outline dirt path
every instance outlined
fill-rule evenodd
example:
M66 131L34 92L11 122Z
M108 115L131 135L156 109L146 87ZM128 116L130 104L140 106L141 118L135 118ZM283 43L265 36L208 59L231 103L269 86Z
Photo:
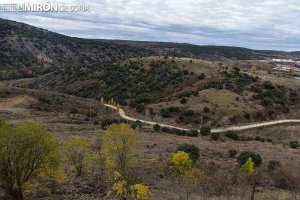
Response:
M266 126L282 124L287 123L300 123L300 119L290 119L286 120L277 120L259 123L252 124L248 125L240 126L233 126L224 128L220 128L212 129L211 132L214 133L218 133L230 131L236 131L254 128L262 127ZM174 129L185 130L190 130L188 129L183 128L175 126L174 126L158 123L151 121L149 121L133 118L126 115L124 110L123 109L119 109L118 114L124 119L130 121L136 121L138 120L142 122L143 123L151 125L159 124L161 127L176 128ZM104 106L117 110L118 109L114 106L108 104L104 104Z

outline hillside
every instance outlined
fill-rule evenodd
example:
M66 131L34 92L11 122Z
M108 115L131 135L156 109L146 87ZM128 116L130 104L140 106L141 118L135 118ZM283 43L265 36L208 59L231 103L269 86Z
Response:
M1 79L12 79L26 77L30 77L55 71L55 70L79 66L77 67L83 66L93 68L101 67L107 63L124 58L143 55L147 53L143 49L130 47L125 45L120 45L93 40L89 40L71 37L66 36L31 26L25 24L7 20L0 19L0 40L1 44L0 51L0 75Z
M296 69L292 64L287 64L288 70L280 70L280 64L268 61L271 57L296 58L300 52L260 51L236 47L200 46L187 44L110 40L93 40L69 37L24 24L7 20L0 20L0 178L0 199L29 200L87 200L106 199L147 200L186 199L229 200L251 199L264 200L289 200L300 199L300 142L300 83ZM269 122L291 118L280 125ZM25 170L32 170L25 177ZM245 127L238 131L237 127Z
M299 90L291 89L292 85L280 85L275 81L265 81L255 74L249 73L249 69L245 68L243 64L235 64L241 68L231 66L220 62L205 61L196 59L184 58L151 56L153 57L132 58L116 62L110 65L95 69L76 67L58 70L50 74L29 81L25 84L21 82L15 84L19 86L45 90L56 91L81 97L99 99L103 97L107 100L112 98L134 114L140 117L148 116L155 121L191 127L198 127L200 123L216 126L270 120L289 115L296 114L299 107ZM292 80L294 79L286 77L286 79Z
M220 46L200 46L188 44L153 42L124 41L116 40L98 40L84 39L66 36L18 22L8 20L0 19L0 40L1 44L0 51L0 79L12 79L26 77L31 77L47 73L52 72L58 69L68 68L77 66L80 67L98 68L118 60L134 57L155 55L185 57L196 58L208 60L217 60L228 59L241 60L264 59L272 57L299 57L299 53L295 52L258 51L244 48Z
M101 40L110 43L128 45L134 47L146 48L147 49L158 53L158 54L174 56L181 57L188 57L209 60L220 60L224 59L243 60L257 60L275 58L288 58L299 59L300 57L299 52L286 52L282 51L260 50L254 50L246 48L238 47L223 46L201 45L196 45L181 43L156 42L140 41L113 40L112 40Z

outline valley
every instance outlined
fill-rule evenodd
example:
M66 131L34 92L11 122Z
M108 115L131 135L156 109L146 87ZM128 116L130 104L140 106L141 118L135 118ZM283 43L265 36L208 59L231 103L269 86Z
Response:
M133 184L122 187L134 194L133 187L136 183L146 195L145 199L205 199L210 200L247 199L255 192L255 199L291 200L300 198L300 153L299 149L300 133L300 80L296 79L299 75L297 66L289 65L289 70L279 70L278 65L273 59L300 59L299 52L256 50L237 47L215 46L203 46L176 43L91 39L84 39L66 36L14 21L0 19L0 136L7 139L2 141L26 141L23 136L10 140L10 136L21 129L20 124L30 121L41 126L57 143L57 151L60 156L60 170L52 174L50 169L43 168L25 184L22 190L25 199L65 200L74 199L82 200L91 199L144 199L136 197L120 197L114 193L122 183ZM118 151L112 148L122 146L129 161L125 159L120 162L114 160ZM175 157L180 152L188 155L188 160L182 161L183 168L176 168ZM244 169L249 159L252 163L253 172L245 173ZM0 198L6 199L7 191L1 181ZM77 157L73 160L67 156L73 152ZM106 144L115 140L115 146ZM10 127L18 127L9 133ZM81 163L76 163L77 159L83 158ZM30 132L23 131L30 136L34 129Z

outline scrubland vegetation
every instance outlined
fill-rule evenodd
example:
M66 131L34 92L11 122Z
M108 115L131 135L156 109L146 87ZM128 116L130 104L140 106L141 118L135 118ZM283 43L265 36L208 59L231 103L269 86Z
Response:
M233 162L229 165L224 163L221 168L201 160L201 151L198 146L184 143L166 157L160 157L148 160L142 159L142 142L144 135L140 133L140 129L133 129L129 124L121 123L114 123L108 126L102 135L97 136L100 142L94 143L81 137L72 137L60 142L39 123L28 122L12 125L2 120L0 127L0 155L1 169L0 173L1 181L1 187L6 199L27 199L37 195L58 195L58 188L69 180L75 179L80 180L85 177L96 191L94 197L100 199L104 198L121 199L139 199L162 198L156 193L161 189L175 192L176 196L185 199L217 198L232 199L263 199L261 195L267 196L282 191L288 192L290 197L286 199L296 199L299 191L299 170L292 171L278 161L263 157L256 152L246 151L237 152L233 149L227 149ZM148 165L151 165L151 170Z
M66 199L120 199L124 200L169 199L184 199L227 200L231 199L284 200L300 199L300 159L299 154L300 126L296 124L288 124L251 129L243 131L232 131L217 133L212 130L229 126L247 124L276 119L300 119L299 83L292 79L290 73L280 75L272 72L273 63L252 59L269 59L274 56L298 56L297 52L293 54L270 51L260 51L231 47L201 46L182 44L126 41L90 40L68 37L19 23L0 19L0 56L0 120L0 164L0 199L43 199L47 200ZM121 118L116 111L103 106L104 102L116 106L117 111L121 108L134 118L153 121L155 125L146 125L140 121L130 122ZM169 128L158 124L165 124L183 128Z

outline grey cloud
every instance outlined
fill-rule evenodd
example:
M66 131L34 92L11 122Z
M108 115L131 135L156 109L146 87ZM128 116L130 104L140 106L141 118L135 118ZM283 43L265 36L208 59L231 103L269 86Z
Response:
M91 10L87 13L0 13L1 17L23 22L49 29L53 31L73 36L91 38L123 39L161 41L180 42L186 42L196 44L229 45L232 46L240 46L257 49L300 50L300 2L297 0L254 0L250 1L242 0L168 0L164 1L154 0L103 0L69 1L65 4L84 3L90 6ZM26 0L18 0L21 2Z

